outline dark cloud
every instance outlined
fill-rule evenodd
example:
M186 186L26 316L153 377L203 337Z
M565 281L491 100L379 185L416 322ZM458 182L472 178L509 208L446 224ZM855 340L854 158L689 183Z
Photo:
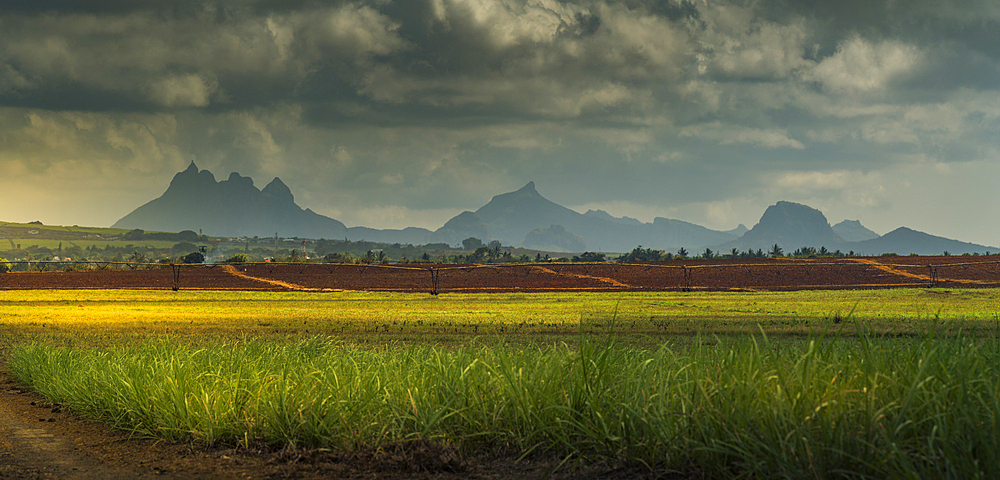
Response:
M1000 73L1000 10L993 1L753 1L623 0L549 1L510 0L318 1L313 0L17 2L0 3L0 123L7 133L0 148L0 174L51 172L93 164L119 168L131 157L143 179L170 175L193 159L222 177L235 170L264 182L279 175L331 215L390 211L401 227L404 214L445 216L531 180L566 204L639 208L649 214L712 213L719 228L755 220L738 216L779 199L824 202L881 212L905 182L920 183L936 177L969 181L997 157Z

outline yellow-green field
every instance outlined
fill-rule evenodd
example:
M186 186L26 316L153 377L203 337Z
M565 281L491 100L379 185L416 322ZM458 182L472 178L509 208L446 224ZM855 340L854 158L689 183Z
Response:
M441 295L360 292L312 293L92 290L66 291L0 291L0 335L9 338L47 336L79 341L88 338L139 338L163 335L201 337L208 335L232 338L250 335L333 335L364 343L421 339L447 343L462 342L474 336L502 336L514 341L557 340L583 333L605 333L614 319L615 330L630 343L654 344L688 335L766 334L776 336L803 336L860 322L877 333L908 335L933 331L954 332L960 329L973 336L996 335L1000 310L1000 289L941 290L937 288L863 291L809 291L761 293L562 293ZM854 335L855 328L848 326L843 334Z

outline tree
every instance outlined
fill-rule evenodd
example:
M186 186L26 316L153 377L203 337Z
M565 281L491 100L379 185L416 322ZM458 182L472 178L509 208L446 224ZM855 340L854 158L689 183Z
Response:
M805 246L798 249L793 252L792 256L796 257L800 257L811 256L816 254L816 248L812 247Z
M484 246L479 246L473 253L468 256L470 262L477 263L484 261L491 252L491 248Z
M241 264L249 262L249 258L246 254L242 253L236 253L230 258L225 263L237 264Z
M649 248L643 249L640 244L630 252L619 256L616 260L620 262L645 261L659 261L663 259L664 252L661 250L654 250Z
M584 252L578 256L574 256L571 261L574 262L605 262L605 254L601 253L591 252Z
M135 250L128 262L132 264L130 267L134 269L138 268L139 264L146 263L150 262L146 255Z
M769 252L769 256L772 257L782 257L783 255L783 250L778 244L774 244Z
M479 238L470 237L462 241L463 249L467 251L473 251L483 246L483 243Z
M10 272L12 269L12 264L5 258L0 258L0 274Z
M710 248L706 248L702 255L702 258L707 259L711 259L715 257L714 253Z
M738 249L738 248L733 247L735 248L732 248L730 254L729 253L729 258L735 259L740 257L740 253Z
M188 264L192 264L203 263L205 258L203 253L199 252L192 252L182 258L182 263Z
M677 253L677 257L682 258L682 259L687 257L688 256L688 252L684 247L680 247Z

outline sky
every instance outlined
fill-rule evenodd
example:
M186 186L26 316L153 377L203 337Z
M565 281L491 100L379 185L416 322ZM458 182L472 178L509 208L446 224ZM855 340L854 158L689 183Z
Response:
M362 1L6 0L0 4L0 221L105 227L164 192L172 177L192 162L224 181L232 171L252 177L259 189L278 176L292 189L298 204L353 226L437 228L454 215L533 181L542 196L578 211L596 209L649 222L660 215L723 230L754 225L768 206L785 199L822 210L831 223L855 219L881 235L901 226L993 247L1000 243L1000 2L993 0L692 1L642 0L454 0Z

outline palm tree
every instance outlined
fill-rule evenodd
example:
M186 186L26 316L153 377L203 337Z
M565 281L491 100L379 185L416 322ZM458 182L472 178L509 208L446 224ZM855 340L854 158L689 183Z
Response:
M774 244L769 253L769 256L774 257L779 257L783 256L783 250L778 244Z

